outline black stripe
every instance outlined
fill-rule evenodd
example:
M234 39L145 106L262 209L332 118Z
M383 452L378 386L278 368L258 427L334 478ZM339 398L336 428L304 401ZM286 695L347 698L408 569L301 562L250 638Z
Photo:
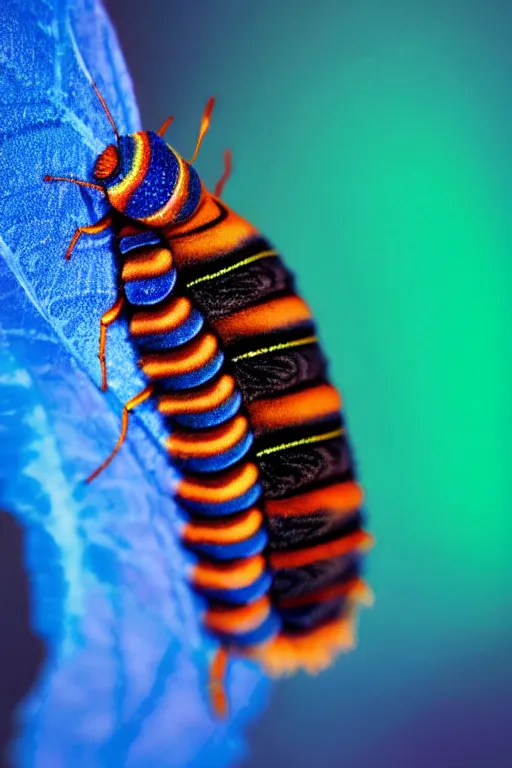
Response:
M212 220L204 224L187 231L188 232L168 235L168 240L172 240L185 239L191 236L211 229L219 224L227 218L229 213L228 209L220 202L214 199L214 201L218 208L219 214Z
M251 358L240 360L232 364L237 383L243 395L245 402L249 403L259 398L295 391L302 387L318 383L324 379L327 369L327 362L320 347L316 342L305 345L272 352Z
M300 568L286 568L275 571L272 590L275 601L289 599L315 592L338 583L343 583L357 576L360 571L361 554L357 552L352 553L328 560L322 560Z
M344 435L327 440L257 457L263 489L267 499L281 499L316 489L335 482L346 482L354 479L354 466L350 446Z
M331 432L344 427L342 415L336 411L331 414L305 423L304 422L294 425L281 427L277 429L265 431L262 435L256 438L254 445L256 453L262 450L299 440L306 439L322 434ZM311 444L307 444L303 447L306 447Z
M283 624L283 628L285 632L291 635L298 634L312 630L317 628L324 624L335 620L342 615L347 605L347 597L339 597L326 602L314 603L308 606L283 609L279 611Z
M231 315L239 311L277 297L281 295L290 295L294 290L294 277L284 266L280 258L276 256L268 256L235 269L211 280L206 280L190 287L190 294L205 314L212 320ZM225 268L224 260L220 263L216 261L210 270L210 274ZM242 257L233 261L230 256L230 261L237 262L249 257Z
M313 546L352 532L361 528L362 520L362 513L358 510L346 515L323 511L313 512L307 515L298 515L294 517L274 515L267 517L267 524L269 532L269 546L272 551L289 551L298 549L306 545Z

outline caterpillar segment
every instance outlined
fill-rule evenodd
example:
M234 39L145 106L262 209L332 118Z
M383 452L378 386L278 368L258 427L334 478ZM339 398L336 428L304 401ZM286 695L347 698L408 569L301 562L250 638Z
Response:
M192 585L207 599L206 626L232 651L258 659L273 675L304 668L316 671L331 662L335 653L353 642L354 605L370 598L359 575L361 554L371 545L371 537L361 530L362 491L354 478L353 465L340 412L340 393L325 379L325 362L318 345L315 328L308 305L294 293L293 280L273 248L257 234L245 240L234 249L218 255L208 272L199 257L194 264L184 258L179 243L186 243L186 229L183 225L180 239L167 239L169 268L182 264L174 287L150 306L130 305L130 328L141 351L140 367L158 388L157 408L169 420L170 432L166 445L172 460L184 473L175 495L189 516L180 533L185 544L198 554L198 564L191 576ZM143 251L163 247L141 234L140 239L120 237L120 248L125 258L123 273L136 277L132 264L147 264ZM152 289L140 287L144 296Z
M78 229L65 256L69 257L81 234L97 234L114 220L120 261L121 296L102 318L99 358L106 387L105 343L108 326L123 310L128 316L130 336L149 386L125 406L122 435L112 455L118 451L126 433L129 411L140 402L151 399L168 425L166 445L170 460L182 470L175 497L186 515L180 533L185 546L195 553L196 563L190 573L190 584L205 598L204 626L219 639L219 652L211 666L210 693L216 712L226 714L227 702L223 684L229 654L254 658L272 675L290 674L301 668L314 673L328 666L339 652L353 647L356 608L372 599L362 576L362 556L373 540L363 529L363 492L358 484L338 393L328 380L327 365L308 304L296 293L294 278L270 243L252 225L229 208L219 197L229 169L230 155L215 194L209 194L192 166L164 142L162 135L172 118L167 119L158 133L144 132L120 137L104 102L98 93L118 141L106 148L95 163L95 183L71 179L67 181L103 191L115 211L96 224ZM207 130L213 105L211 99L204 113L194 157ZM107 466L110 456L92 477Z
M181 469L182 478L176 490L177 500L188 515L181 534L184 543L198 555L198 562L190 577L192 586L207 599L206 626L228 645L247 646L270 639L279 630L280 622L269 596L271 574L267 560L262 554L268 545L259 472L251 451L254 437L240 391L226 359L221 340L178 279L161 291L151 287L151 280L146 267L151 258L155 266L166 260L169 270L174 269L173 255L164 240L157 242L145 232L134 235L131 227L126 235L120 232L119 249L123 256L122 275L129 275L135 289L127 293L130 330L140 353L140 366L155 389L155 405L169 423L169 435L165 444L171 460ZM250 612L249 605L265 599L270 609ZM169 254L155 261L153 253L166 248ZM154 299L150 306L144 298L149 295Z

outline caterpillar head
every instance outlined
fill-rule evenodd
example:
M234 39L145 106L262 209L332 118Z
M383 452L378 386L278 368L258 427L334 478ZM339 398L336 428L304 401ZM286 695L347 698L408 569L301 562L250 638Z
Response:
M169 147L156 132L138 132L118 137L117 145L111 143L99 156L94 167L94 176L104 188L112 207L124 215L153 228L161 228L184 221L193 214L199 203L202 189L200 180L194 168Z

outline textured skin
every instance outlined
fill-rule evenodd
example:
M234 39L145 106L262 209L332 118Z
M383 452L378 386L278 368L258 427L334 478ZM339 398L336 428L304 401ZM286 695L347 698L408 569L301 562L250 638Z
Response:
M69 264L63 254L76 226L96 220L105 209L100 197L71 186L43 184L44 173L89 175L98 152L112 140L111 131L71 43L72 33L123 131L139 126L131 88L115 39L101 6L95 2L19 2L0 4L1 145L0 239L0 507L15 516L26 529L26 563L33 586L31 624L48 648L47 663L19 714L20 731L12 764L24 768L67 768L72 765L96 768L125 765L130 768L204 766L226 765L240 751L239 724L261 705L261 678L253 665L237 661L228 674L232 720L221 724L212 719L205 687L211 646L200 625L200 608L184 580L189 561L176 537L177 512L169 496L175 475L134 419L128 443L105 477L88 487L82 480L106 456L118 435L121 403L142 387L122 322L113 328L108 347L111 390L106 397L98 389L100 371L97 356L99 318L116 296L115 264L109 234L82 240ZM156 436L159 421L148 422Z
M117 249L121 259L120 301L124 301L133 343L149 386L128 407L135 407L140 398L153 400L159 411L168 416L170 435L165 444L172 461L184 471L175 493L188 518L186 529L200 544L198 561L190 576L196 590L210 601L205 621L230 653L246 652L261 659L270 673L284 674L303 668L314 672L328 665L339 650L353 645L355 607L368 592L356 567L349 582L342 576L315 588L314 572L323 570L323 563L371 545L371 536L361 530L362 491L354 481L353 460L340 411L341 397L325 379L318 379L316 372L326 368L309 307L293 290L293 279L269 242L247 221L203 187L198 194L196 171L154 132L140 132L120 137L98 159L94 172L111 204ZM336 525L317 538L294 536L270 542L270 550L282 549L281 554L262 552L267 540L265 515L289 516L292 508L296 514L347 517L347 530ZM270 376L243 386L244 403L237 382L236 365L240 360L255 361L279 349L299 376L287 377L283 387L272 388ZM284 569L306 587L302 570L313 564L301 607L289 606L279 587L279 571ZM240 515L250 511L260 516L256 540L240 529ZM296 367L294 349L312 347L311 365L306 371ZM174 409L193 418L204 412L204 421L184 430ZM200 538L207 520L210 528L216 524L216 547L208 549L212 533ZM223 535L231 553L234 532L238 531L237 548L231 557L220 545ZM233 393L239 400L234 412L227 409ZM231 272L238 278L238 294ZM218 420L219 402L224 416ZM184 536L192 550L196 545Z

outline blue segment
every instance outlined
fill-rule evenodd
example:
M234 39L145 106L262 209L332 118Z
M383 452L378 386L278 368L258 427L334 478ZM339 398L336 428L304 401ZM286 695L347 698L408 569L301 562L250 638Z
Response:
M186 373L162 380L163 386L173 390L180 390L199 386L208 381L220 370L224 361L224 355L221 349L219 350L210 361L197 370Z
M228 642L233 641L238 647L245 647L260 644L269 640L279 632L281 628L281 623L280 619L275 611L271 611L266 620L255 629L249 632L241 634L236 634L214 633L218 636L222 637Z
M197 472L214 472L224 470L243 458L250 448L253 442L253 437L252 432L248 431L235 446L226 451L210 457L197 457L185 459L173 458L176 465L190 471Z
M264 528L260 528L254 535L243 541L230 544L199 544L189 545L196 552L218 561L250 557L263 551L267 544L268 540L268 534Z
M199 311L193 308L189 316L179 327L172 331L156 335L152 335L141 337L137 337L137 345L140 350L146 352L170 349L183 344L192 339L198 334L203 327L204 321L203 317Z
M137 219L143 219L159 211L168 201L171 196L177 181L179 173L179 161L174 153L161 137L152 132L148 132L151 154L149 166L145 176L130 198L125 213L130 217Z
M201 594L212 600L217 600L228 604L239 605L244 605L260 598L268 592L272 583L272 578L268 572L265 572L252 584L246 587L230 590L201 590Z
M229 501L218 503L210 503L196 502L185 500L180 498L180 503L189 511L209 517L213 517L229 515L244 510L256 502L262 493L262 489L261 484L257 481L247 492L236 498Z
M189 183L189 190L187 199L184 206L183 206L175 220L177 222L182 222L191 216L198 206L201 194L201 183L198 175L194 168L189 165L190 176Z
M172 291L175 285L177 274L175 269L172 269L159 277L127 282L125 284L125 294L130 304L139 306L152 305L160 302L166 298Z
M242 399L240 391L235 391L232 396L218 407L205 413L191 414L182 414L173 416L173 420L181 425L196 428L205 428L217 426L235 415L241 407Z
M156 233L152 231L145 231L132 235L127 235L121 238L119 242L119 247L121 254L125 254L131 251L144 246L157 245L162 244L163 242L162 238Z

